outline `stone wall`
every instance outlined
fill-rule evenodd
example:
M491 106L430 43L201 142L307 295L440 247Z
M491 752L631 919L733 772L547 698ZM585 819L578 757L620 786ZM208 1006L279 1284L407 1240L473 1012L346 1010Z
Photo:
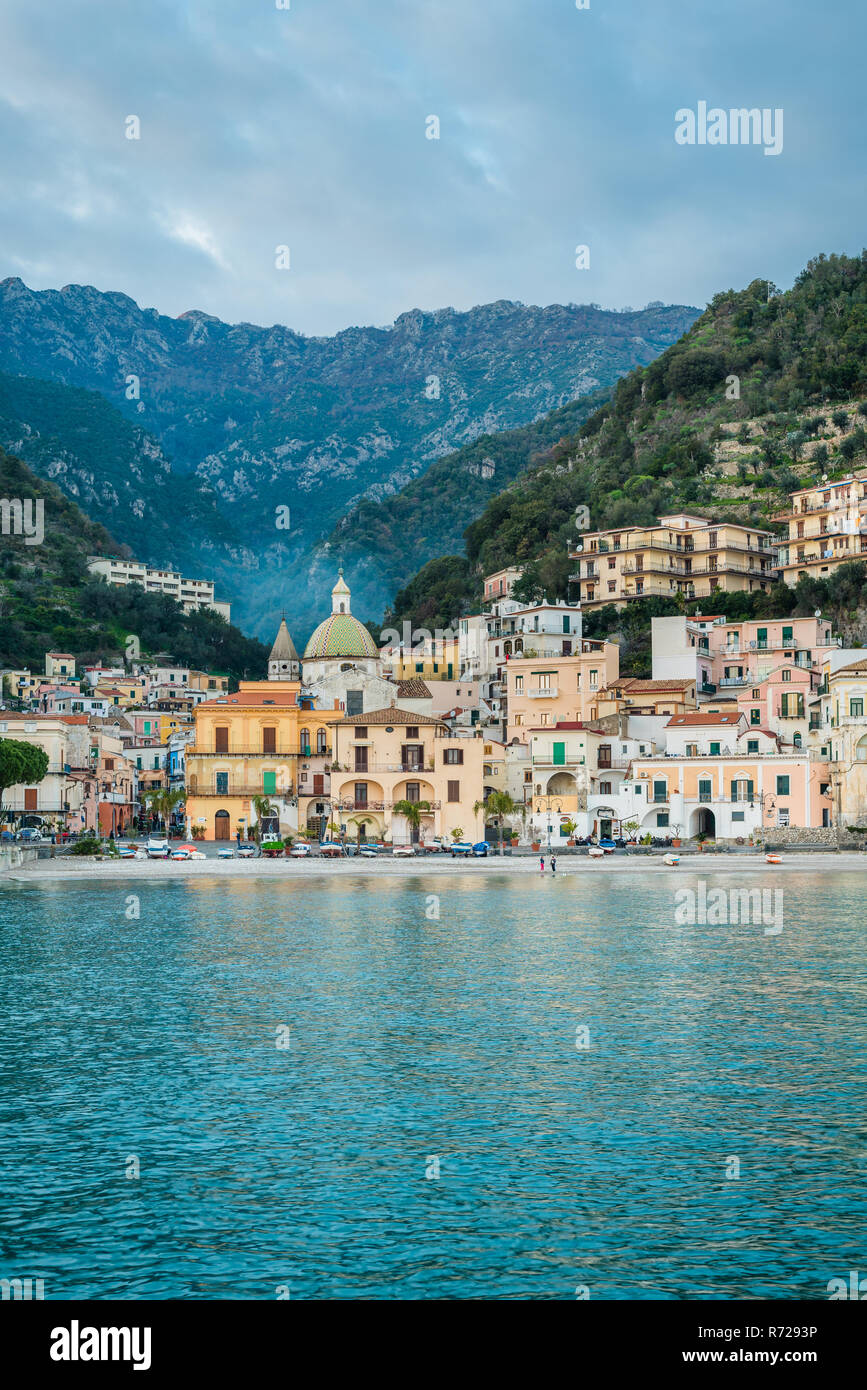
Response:
M22 867L36 861L38 854L36 847L25 847L16 845L0 846L0 874L7 872L11 869Z
M764 833L763 846L768 849L796 846L819 846L829 849L834 849L845 846L852 847L851 842L861 838L853 836L844 830L839 835L836 827L808 827L789 826L767 828Z

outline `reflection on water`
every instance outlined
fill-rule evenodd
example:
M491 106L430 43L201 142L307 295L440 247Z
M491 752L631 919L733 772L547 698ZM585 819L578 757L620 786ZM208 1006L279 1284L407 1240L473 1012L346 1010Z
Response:
M784 933L768 938L759 926L675 926L674 879L429 876L405 878L205 879L155 883L4 885L0 889L0 988L7 1034L0 1075L0 1276L44 1276L46 1297L274 1298L281 1283L297 1298L570 1298L583 1282L595 1298L826 1297L827 1280L864 1266L864 952L867 887L860 875L785 874ZM140 897L140 918L125 917L129 893ZM125 1177L131 1157L139 1159L140 1178Z

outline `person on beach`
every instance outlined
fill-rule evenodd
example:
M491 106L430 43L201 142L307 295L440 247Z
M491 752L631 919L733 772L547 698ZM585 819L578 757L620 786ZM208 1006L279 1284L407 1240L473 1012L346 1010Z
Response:
M540 872L544 875L545 865L545 860L544 855L540 855Z
M556 857L552 855L551 860L551 870L553 875L556 875Z

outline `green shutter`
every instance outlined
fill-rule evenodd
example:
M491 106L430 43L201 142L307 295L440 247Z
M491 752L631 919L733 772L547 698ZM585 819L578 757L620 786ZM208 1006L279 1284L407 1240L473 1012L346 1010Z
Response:
M565 742L557 742L553 744L553 756L552 761L554 765L564 765L566 760L565 755Z
M263 794L268 795L276 794L276 771L263 771Z
M782 636L784 645L789 644L793 641L793 628L790 626L784 626L782 630Z

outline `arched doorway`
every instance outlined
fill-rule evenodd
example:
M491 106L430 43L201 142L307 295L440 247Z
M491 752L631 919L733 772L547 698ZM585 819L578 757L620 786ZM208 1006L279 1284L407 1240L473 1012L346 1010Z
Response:
M230 819L229 812L225 810L220 810L215 813L215 839L227 841L230 839Z
M715 813L706 807L696 809L694 816L693 836L697 838L701 836L712 839L716 837L716 828Z

